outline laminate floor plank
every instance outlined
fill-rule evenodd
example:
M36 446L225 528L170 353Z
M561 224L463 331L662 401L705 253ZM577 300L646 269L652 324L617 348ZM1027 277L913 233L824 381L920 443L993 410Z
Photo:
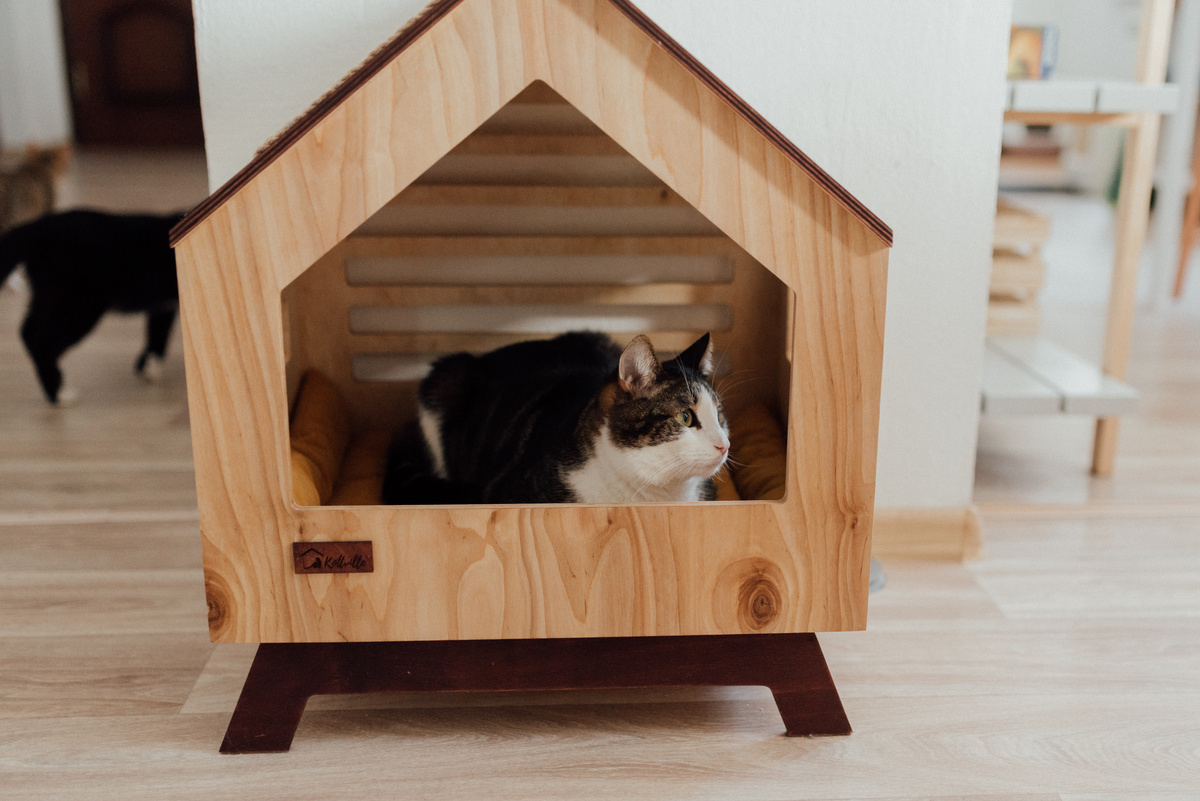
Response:
M843 698L883 697L1048 695L1087 692L1134 695L1144 692L1196 696L1200 665L1200 623L1192 620L1086 619L1082 620L988 621L984 625L915 631L873 631L819 635L829 665Z
M4 555L4 565L10 570L19 565L23 571L201 570L199 525L196 520L129 522L89 522L85 516L81 521L53 524L3 525L4 516L0 514L0 554Z
M203 632L206 628L206 608L202 571L190 570L0 572L0 637L58 636L108 634L147 634Z
M1002 619L1003 613L993 599L982 589L969 569L963 565L946 562L895 561L885 563L886 589L871 596L868 605L868 630L897 626L938 628L962 621Z
M195 480L192 473L157 471L121 472L65 469L48 474L36 472L4 476L0 486L0 508L34 510L93 509L99 500L105 510L142 510L150 508L183 508L196 506Z
M225 786L255 799L318 798L335 790L342 798L384 793L391 797L527 799L644 797L650 786L656 798L805 799L861 797L864 786L884 789L889 797L1032 795L1029 790L1084 793L1101 787L1128 794L1193 791L1200 734L1180 730L1178 720L1200 716L1200 702L1147 694L1137 698L1096 695L1018 697L998 706L992 699L861 699L846 703L857 733L845 738L784 738L778 714L768 705L749 702L326 711L306 715L289 754L232 757L216 754L211 745L223 729L224 715L193 715L12 721L0 738L0 775L10 787L35 789L16 798L61 798L87 786L91 798L197 798Z
M183 634L1 638L0 647L0 719L19 717L91 717L107 715L138 716L154 713L165 714L179 712L214 646L203 632Z

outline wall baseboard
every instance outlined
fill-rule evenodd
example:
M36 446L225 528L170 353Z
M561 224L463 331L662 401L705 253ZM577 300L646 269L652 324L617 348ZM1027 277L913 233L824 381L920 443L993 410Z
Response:
M962 508L902 509L875 509L872 539L872 556L881 559L908 559L965 561L979 558L981 550L980 523L979 513L974 506Z

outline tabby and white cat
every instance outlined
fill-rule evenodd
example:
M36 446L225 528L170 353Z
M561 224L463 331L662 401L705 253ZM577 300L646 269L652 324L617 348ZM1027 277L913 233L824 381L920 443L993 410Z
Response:
M390 504L498 503L626 503L699 501L716 498L712 478L726 462L730 443L721 399L712 386L713 358L709 335L705 335L674 359L661 363L647 337L638 336L623 350L602 334L575 331L550 340L519 343L477 357L463 352L439 359L419 387L419 419L398 436L389 461L383 500Z

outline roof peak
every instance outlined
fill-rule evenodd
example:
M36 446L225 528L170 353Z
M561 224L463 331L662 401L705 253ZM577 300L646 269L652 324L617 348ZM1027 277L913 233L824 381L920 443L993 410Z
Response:
M198 205L170 231L171 245L177 243L322 120L349 96L382 70L395 58L464 0L433 0L301 114L258 149L253 159L223 185ZM892 246L892 229L812 160L629 0L600 0L612 5L711 90L732 109L859 219L888 246Z

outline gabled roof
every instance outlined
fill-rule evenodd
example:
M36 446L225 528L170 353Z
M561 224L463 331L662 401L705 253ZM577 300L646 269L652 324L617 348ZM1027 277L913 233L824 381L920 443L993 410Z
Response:
M170 232L173 246L292 146L351 95L433 27L463 0L434 0L389 40L261 149L249 163L221 187L198 205ZM737 114L863 223L889 247L892 243L892 229L820 167L628 0L602 0L616 8L675 60L711 90Z

